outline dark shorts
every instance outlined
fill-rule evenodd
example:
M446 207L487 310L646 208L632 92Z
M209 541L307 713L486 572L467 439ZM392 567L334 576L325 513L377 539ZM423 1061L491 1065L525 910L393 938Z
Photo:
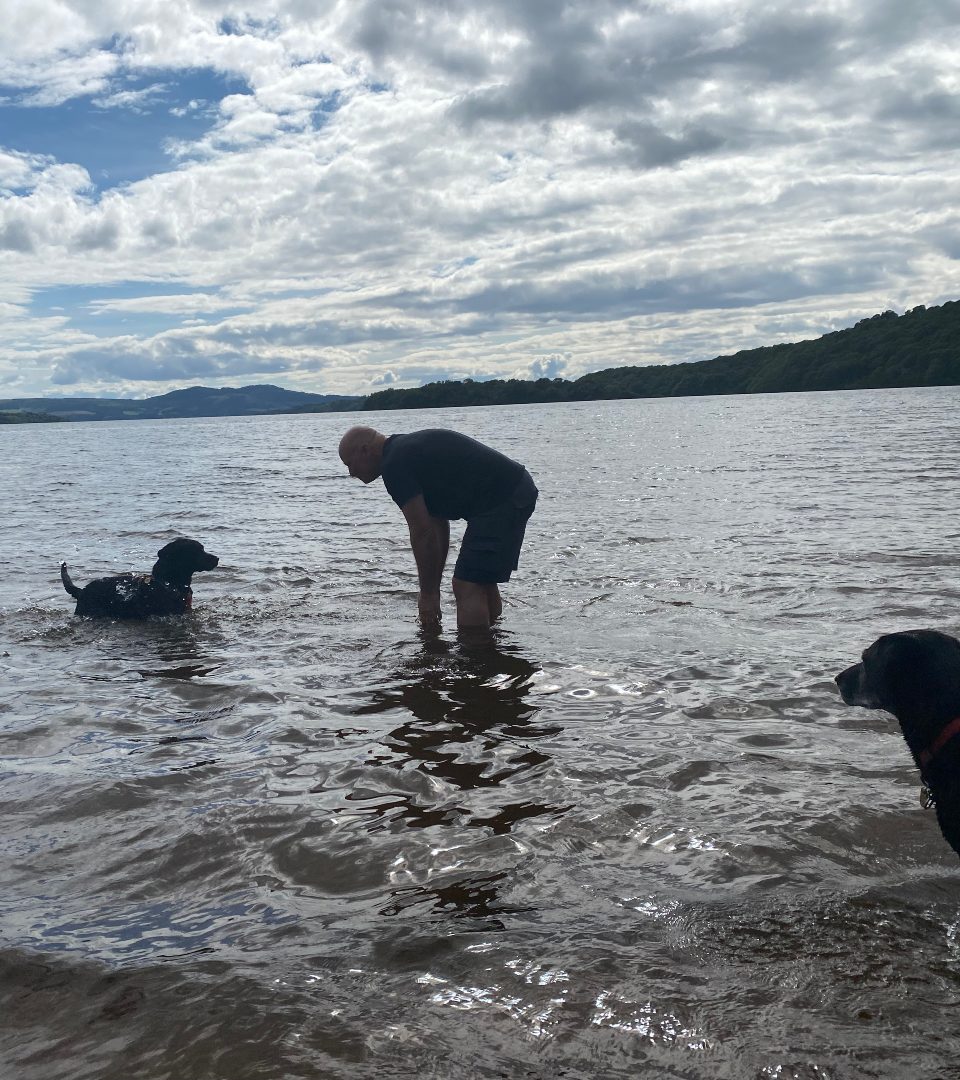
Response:
M506 582L517 568L526 525L535 508L538 491L530 475L525 471L521 480L508 499L488 512L469 518L454 571L454 578L479 584Z

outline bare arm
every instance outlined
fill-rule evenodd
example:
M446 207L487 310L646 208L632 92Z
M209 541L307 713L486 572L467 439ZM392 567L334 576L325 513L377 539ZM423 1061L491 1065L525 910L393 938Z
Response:
M408 524L411 546L417 566L420 592L418 606L421 619L425 622L438 622L440 618L440 586L449 546L449 522L445 519L434 517L428 511L422 494L418 494L403 506L402 511Z

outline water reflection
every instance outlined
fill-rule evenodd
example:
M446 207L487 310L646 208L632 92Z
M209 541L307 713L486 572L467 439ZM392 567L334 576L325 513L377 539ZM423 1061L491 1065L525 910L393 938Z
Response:
M409 887L393 890L389 904L380 909L380 914L387 916L410 914L422 915L424 911L435 916L484 921L484 930L501 930L507 928L501 917L519 913L529 909L509 904L500 897L501 890L509 888L512 883L510 875L505 871L486 874L476 874L438 884Z
M355 715L401 712L407 716L380 739L388 754L374 758L372 762L401 769L410 766L463 792L506 788L518 775L548 766L550 756L530 743L559 732L559 726L537 723L538 709L529 695L539 667L523 656L504 634L452 643L439 637L423 635L417 652L401 662L393 676L370 693L368 702L353 710ZM456 823L489 828L495 833L509 832L519 821L533 817L562 814L567 808L526 801L490 805L425 807L398 793L398 801L388 808L392 816L400 809L411 827Z

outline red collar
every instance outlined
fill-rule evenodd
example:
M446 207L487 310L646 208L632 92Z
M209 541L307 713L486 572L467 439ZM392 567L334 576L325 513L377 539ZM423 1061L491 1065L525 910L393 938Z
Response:
M921 768L925 767L943 747L949 741L960 732L960 717L957 717L944 727L934 741L924 750L919 753L918 760Z

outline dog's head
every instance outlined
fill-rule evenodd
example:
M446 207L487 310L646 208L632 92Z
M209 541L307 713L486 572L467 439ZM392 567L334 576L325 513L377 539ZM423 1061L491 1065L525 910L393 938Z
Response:
M914 630L883 635L864 651L861 661L838 674L835 679L845 704L874 709L883 709L895 715L912 750L921 749L938 734L944 724L960 715L960 641L949 635L931 630Z
M172 583L189 586L192 574L213 569L219 564L218 557L206 552L202 544L194 540L186 538L179 538L163 546L158 552L158 559L153 569L153 576Z

